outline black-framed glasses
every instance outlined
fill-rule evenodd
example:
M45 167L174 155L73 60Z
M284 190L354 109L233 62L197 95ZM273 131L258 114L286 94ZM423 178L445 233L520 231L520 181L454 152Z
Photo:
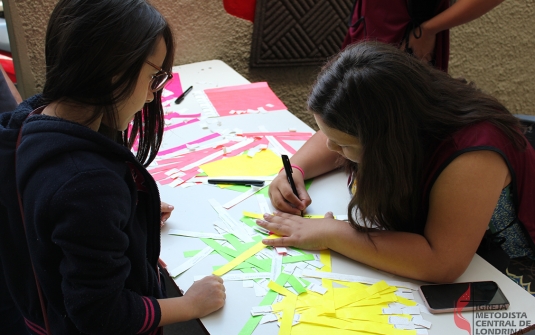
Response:
M157 74L153 75L151 80L149 84L149 88L150 88L152 92L156 92L164 88L168 81L172 79L173 77L172 73L169 73L163 70L163 69L148 61L144 61L148 64L159 71Z

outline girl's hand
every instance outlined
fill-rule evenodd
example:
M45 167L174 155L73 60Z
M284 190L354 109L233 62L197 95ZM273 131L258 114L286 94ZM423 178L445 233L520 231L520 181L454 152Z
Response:
M292 174L299 197L295 196L287 179L285 171L283 169L272 182L269 187L269 195L272 203L275 208L281 211L298 215L308 207L312 202L306 190L302 173L294 168L293 174Z
M162 201L161 204L161 220L160 225L163 226L164 224L171 215L171 213L174 209L174 206L168 204Z
M194 318L201 318L223 307L226 297L225 289L222 278L211 275L193 283L183 297L189 301L189 305L193 313Z
M265 245L274 246L292 246L304 249L313 250L320 250L328 248L327 239L329 232L333 226L343 222L334 219L331 212L326 213L324 219L307 219L299 216L278 212L273 215L268 214L264 214L264 220L257 220L256 223L260 226L267 229L275 234L283 237L276 239L265 239L262 241Z
M433 60L434 56L434 51L436 40L436 34L427 31L425 27L425 22L420 27L415 29L410 33L408 46L412 49L414 56L421 60L429 63ZM415 34L420 37L416 39Z

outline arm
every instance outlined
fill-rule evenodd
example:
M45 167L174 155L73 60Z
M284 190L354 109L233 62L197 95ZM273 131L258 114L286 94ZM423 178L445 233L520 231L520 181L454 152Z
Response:
M148 332L161 325L201 317L222 307L225 299L224 287L221 279L213 276L204 279L194 284L182 298L156 299L159 295L157 275L146 260L146 243L142 236L137 236L138 231L131 219L133 202L126 184L107 170L98 170L79 174L70 180L56 193L49 212L53 218L52 243L61 249L61 254L59 266L63 299L67 313L78 329L85 333L110 334ZM127 284L140 280L139 287ZM144 281L140 276L149 277Z
M409 45L413 50L414 54L419 58L431 61L435 45L436 35L440 32L467 23L476 19L485 14L504 1L502 0L457 0L452 6L425 22L421 24L422 34L420 38L416 39L413 33L410 34L409 41Z
M161 318L159 326L163 326L175 323L203 317L221 308L224 304L226 296L223 281L220 277L214 276L208 276L199 281L195 282L186 293L184 296L180 297L161 299L158 300L161 310Z
M318 131L291 157L291 164L296 165L303 169L305 174L304 177L298 169L293 169L293 176L299 196L299 198L294 195L287 180L285 171L281 170L278 176L274 179L269 188L269 193L271 201L275 208L288 213L298 214L311 204L311 200L305 188L304 180L315 177L340 167L342 162L340 155L328 149L326 144L327 139L323 132Z
M0 69L2 73L2 78L0 78L0 113L3 112L10 111L16 108L17 106L22 100L21 96L1 65L0 64Z
M509 171L503 159L496 153L488 151L478 151L463 154L457 158L440 174L431 191L429 212L424 235L391 231L372 231L369 237L351 228L348 223L331 219L315 220L308 220L285 214L265 217L267 222L258 221L260 225L284 237L274 240L264 240L265 244L278 246L287 245L316 249L329 248L355 260L395 274L415 279L436 282L451 282L460 276L468 266L485 232L502 190L510 181Z

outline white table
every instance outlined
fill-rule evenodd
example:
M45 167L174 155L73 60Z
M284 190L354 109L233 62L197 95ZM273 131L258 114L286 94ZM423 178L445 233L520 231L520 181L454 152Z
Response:
M216 188L211 185L201 185L188 188L172 188L168 186L160 186L161 199L174 205L176 209L162 230L162 245L161 258L167 265L167 269L172 269L184 262L183 251L204 249L205 244L198 239L168 235L169 229L181 229L199 231L214 232L212 223L219 218L207 200L212 198L223 204L237 196L238 192ZM241 281L225 282L227 293L226 304L221 310L201 319L202 323L211 334L237 334L250 317L250 308L258 305L262 298L255 296L253 290L243 288ZM526 312L528 321L535 324L535 298L476 255L466 271L457 282L491 280L496 281L510 301L509 312ZM193 85L193 92L210 88L249 83L243 77L221 61L214 60L175 67L174 71L180 73L183 88ZM346 186L346 176L341 172L335 172L315 179L309 191L313 201L307 212L315 214L322 214L331 210L336 214L346 214L350 198ZM210 125L211 129L240 128L244 131L258 131L258 126L264 126L270 131L288 131L289 126L299 131L312 131L308 126L287 111L279 111L262 114L251 114L218 118L220 126L213 121ZM332 252L332 272L388 279L418 282L379 271ZM191 286L195 275L210 274L214 265L221 265L227 263L218 255L211 255L174 280L184 292ZM467 334L455 325L452 313L439 315L425 314L423 318L434 323L428 334ZM197 123L175 129L172 135L164 136L164 147L175 141L190 141L210 134L210 130L202 129ZM240 219L242 210L258 211L258 205L253 196L229 210L233 218ZM276 334L279 330L275 323L258 326L253 334ZM190 93L180 105L191 110L201 110L195 98ZM463 312L463 316L474 326L476 314L471 312ZM422 303L420 296L415 292L416 301Z

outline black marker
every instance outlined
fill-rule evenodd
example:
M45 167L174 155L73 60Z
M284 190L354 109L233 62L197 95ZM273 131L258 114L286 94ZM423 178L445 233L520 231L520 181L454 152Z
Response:
M292 176L293 170L291 166L291 164L287 155L281 155L282 160L286 175L287 175L287 179L290 184L290 185L295 196L299 199L298 193ZM301 211L301 216L303 216L303 211Z
M263 180L257 180L251 179L247 180L247 179L242 180L230 179L219 179L213 178L215 179L208 179L208 183L211 184L222 184L241 185L250 186L263 187L265 183Z
M185 90L175 101L175 104L178 104L182 102L187 94L193 89L193 86L191 86Z

